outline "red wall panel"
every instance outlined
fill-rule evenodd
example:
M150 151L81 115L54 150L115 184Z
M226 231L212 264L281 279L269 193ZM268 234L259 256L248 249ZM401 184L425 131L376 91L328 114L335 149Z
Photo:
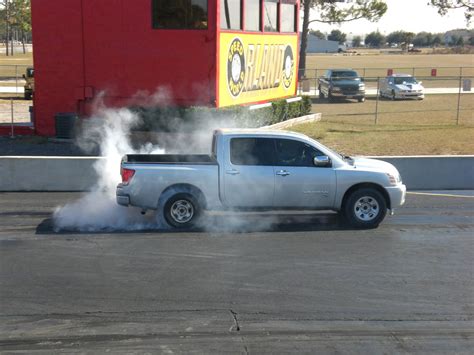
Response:
M32 0L32 22L34 26L33 36L34 50L35 84L34 108L36 132L43 135L54 135L54 114L60 112L76 112L78 108L76 96L81 95L84 85L84 70L83 61L81 0L68 0L66 7L62 0Z
M37 132L43 135L54 135L54 114L60 112L77 112L83 115L89 114L95 97L101 92L106 105L155 104L150 98L156 91L165 89L168 94L166 102L157 102L172 105L215 105L216 79L216 1L209 0L209 28L205 30L156 30L152 28L151 0L70 0L66 2L58 0L32 0L32 13L34 44L35 88L35 112ZM137 95L143 97L144 92L149 96L146 100L136 100Z

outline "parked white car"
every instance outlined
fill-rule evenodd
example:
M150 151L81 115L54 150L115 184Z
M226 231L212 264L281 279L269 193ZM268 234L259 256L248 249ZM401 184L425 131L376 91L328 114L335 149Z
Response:
M385 97L389 98L393 100L398 99L412 98L419 99L424 99L424 88L421 81L419 83L413 76L406 74L392 74L394 75L388 76L380 81L380 97Z

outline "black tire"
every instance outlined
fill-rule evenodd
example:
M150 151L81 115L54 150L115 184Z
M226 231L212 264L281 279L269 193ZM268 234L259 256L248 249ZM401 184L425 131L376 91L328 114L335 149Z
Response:
M361 103L365 102L365 97L359 97L358 100L359 103Z
M332 103L333 101L334 103L335 99L332 95L330 91L328 91L328 97L327 95L328 101L328 102Z
M169 198L164 207L164 217L168 224L177 229L186 229L194 227L201 216L202 210L197 198L190 194L186 193L180 193Z
M391 100L394 101L396 100L396 95L394 90L392 90L391 95Z
M319 99L324 99L325 97L321 90L321 87L318 87L319 95Z
M382 221L385 217L387 212L387 204L385 198L380 192L373 188L361 188L351 193L345 201L344 205L342 207L345 220L352 227L363 229L367 229L376 228Z

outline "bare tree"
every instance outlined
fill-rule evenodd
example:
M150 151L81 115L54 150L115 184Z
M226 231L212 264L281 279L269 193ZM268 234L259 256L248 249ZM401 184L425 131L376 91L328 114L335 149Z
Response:
M430 0L429 4L438 8L439 14L443 16L447 14L450 10L457 9L464 9L466 21L468 25L474 13L474 2L471 0Z

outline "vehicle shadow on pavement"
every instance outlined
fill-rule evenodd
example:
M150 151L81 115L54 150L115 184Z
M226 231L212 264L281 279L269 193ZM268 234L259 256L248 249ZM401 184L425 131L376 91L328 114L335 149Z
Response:
M36 234L41 235L84 234L109 234L152 233L243 233L270 232L294 232L352 230L353 228L344 224L340 217L334 213L321 214L299 213L285 214L255 213L248 214L232 213L233 214L213 215L208 215L204 216L198 226L190 229L176 229L169 227L157 226L150 226L149 224L132 226L129 228L114 228L114 227L98 229L90 228L86 227L82 228L63 228L59 230L55 228L53 218L44 219L36 228Z

